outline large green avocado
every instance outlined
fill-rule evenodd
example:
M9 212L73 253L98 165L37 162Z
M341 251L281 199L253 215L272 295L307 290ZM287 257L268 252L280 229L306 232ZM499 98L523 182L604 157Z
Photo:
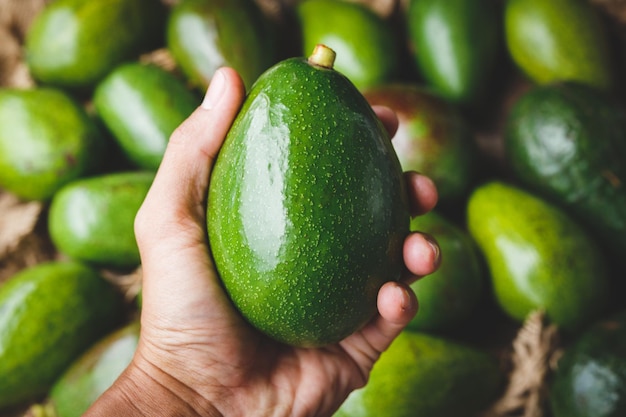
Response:
M386 131L362 95L346 77L332 68L334 52L321 44L309 58L289 58L275 65L261 76L250 92L225 141L214 166L208 197L207 221L211 249L221 278L235 305L253 325L278 340L294 345L315 346L339 341L365 324L376 312L377 293L383 282L399 279L403 269L402 246L409 229L409 216L401 168ZM328 52L330 59L319 58Z
M615 262L623 265L626 245L626 119L621 108L607 96L596 89L579 83L566 82L534 87L518 99L506 121L504 143L506 159L513 175L526 186L568 211L577 221L586 226Z
M50 237L58 250L69 257L100 267L122 268L127 269L139 266L140 258L134 232L134 219L153 181L154 173L139 171L109 173L73 181L58 191L51 201L48 214L48 228Z
M504 20L506 45L513 62L534 82L541 84L563 81L576 81L607 90L614 84L608 31L595 5L586 0L507 0L505 4L505 13Z
M453 330L470 319L472 314L485 300L487 293L487 276L482 257L475 242L466 230L438 211L432 211L424 215L417 216L411 220L411 230L429 234L437 239L442 254L441 263L435 272L412 283L411 287L417 296L420 305L419 310L407 327L412 330L447 332Z
M0 409L32 400L46 393L63 371L90 346L121 323L123 308L122 299L112 286L93 269L74 261L52 261L27 268L14 275L0 287Z
M154 0L56 0L45 7L41 13L36 16L27 34L25 52L28 66L31 74L39 82L72 89L88 90L103 78L116 66L125 61L137 58L141 52L145 52L162 44L165 20L167 11L163 2Z
M93 101L98 114L119 144L122 151L133 164L139 167L156 171L161 161L171 134L198 106L199 100L183 81L164 69L154 65L133 62L120 65L110 72L97 86L94 93Z
M428 176L436 183L439 199L439 205L450 207L465 199L478 179L480 167L480 155L469 125L459 108L423 86L408 82L385 84L363 90L363 94L370 104L387 106L395 112L398 118L399 126L392 142L404 171L414 170Z
M550 392L550 409L554 417L621 417L626 415L626 311L620 311L595 323L569 345L565 346L564 354L558 361L556 370L551 381Z
M475 189L469 199L467 210L468 229L484 255L489 268L495 296L501 308L513 318L521 322L534 310L544 310L550 320L565 332L572 333L579 331L606 311L609 297L606 260L596 243L580 225L561 209L519 187L501 180L492 180Z
M336 70L348 77L360 90L390 81L399 74L399 51L392 26L365 6L356 2L328 0L304 0L296 6L297 21L301 31L302 55L314 49L316 44L325 44L337 52Z
M102 131L81 105L63 91L57 89L40 87L31 89L0 89L0 187L5 189L26 200L48 200L60 187L73 180L94 172L99 167L99 161L108 147L107 140Z
M495 75L496 65L501 54L501 23L500 8L495 0L411 0L406 13L406 25L413 58L421 75L432 88L451 102L467 105L475 103L482 99L490 86Z
M173 7L167 22L167 46L176 61L191 83L202 90L207 88L214 73L220 66L229 66L238 71L248 89L258 77L258 76L276 62L276 53L274 45L275 35L272 27L259 8L254 0L182 0Z
M54 413L49 417L81 417L94 402L110 387L132 360L138 343L140 326L138 321L131 322L101 338L71 364L55 382L50 391L46 406L53 409Z
M387 350L383 352L372 370L367 384L362 388L351 393L333 417L431 417L474 416L497 397L504 377L495 358L484 351L471 345L460 343L446 338L405 330L395 339Z

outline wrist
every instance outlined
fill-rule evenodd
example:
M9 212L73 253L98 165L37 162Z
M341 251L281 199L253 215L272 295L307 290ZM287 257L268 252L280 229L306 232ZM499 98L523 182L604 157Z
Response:
M132 362L116 381L96 402L83 417L95 417L117 415L122 415L126 417L151 417L155 416L164 417L224 417L210 402L176 379L144 362L139 358L135 358Z

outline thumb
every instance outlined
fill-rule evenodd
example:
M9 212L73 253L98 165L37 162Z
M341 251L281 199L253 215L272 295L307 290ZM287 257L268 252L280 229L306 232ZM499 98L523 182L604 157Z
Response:
M194 111L172 134L153 183L135 220L135 233L144 264L153 259L152 250L162 246L155 244L173 236L181 236L181 226L204 225L205 211L204 207L212 166L227 133L243 101L245 94L245 88L239 75L233 69L224 67L216 71L201 106Z

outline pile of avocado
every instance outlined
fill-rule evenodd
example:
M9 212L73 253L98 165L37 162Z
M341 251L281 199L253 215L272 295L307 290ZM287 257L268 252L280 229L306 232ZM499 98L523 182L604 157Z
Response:
M365 387L352 393L335 417L477 416L505 392L508 368L501 355L511 343L511 333L497 334L503 327L517 329L533 312L542 311L561 336L562 354L547 378L545 412L552 417L614 417L626 415L626 275L626 92L623 82L626 48L623 26L609 14L586 0L399 0L383 16L359 0L313 0L262 2L251 0L54 0L34 16L23 46L24 61L34 82L30 88L0 87L0 189L23 200L43 203L42 230L59 255L58 259L29 267L0 284L0 415L11 415L33 405L42 416L78 417L113 381L131 359L138 339L137 302L129 302L105 275L130 273L141 266L133 229L134 216L147 193L173 130L197 108L216 68L227 65L238 70L250 95L230 135L245 140L252 126L265 129L264 153L242 144L226 147L216 170L215 210L207 212L217 253L242 242L214 237L238 232L253 219L264 218L252 235L260 240L277 231L270 203L251 218L216 226L230 211L225 196L237 194L234 209L270 201L250 194L266 177L251 174L232 181L232 169L266 169L284 176L266 179L269 192L283 179L303 184L284 210L303 212L284 219L302 226L289 242L307 287L330 261L363 259L327 274L343 278L348 271L399 279L401 241L410 230L432 234L443 250L439 270L412 283L421 308L404 332L381 357ZM272 334L287 343L326 343L369 317L381 279L377 276L360 292L356 281L342 287L331 280L331 307L316 316L330 316L339 326L331 335L301 334L305 318L283 317L280 301L273 312ZM438 187L439 205L429 214L410 218L401 179L403 171L417 171L430 176ZM302 151L273 165L272 155L271 134L301 131ZM255 326L267 325L253 282L230 293L240 308L256 311ZM391 140L366 104L388 106L398 115L398 131ZM329 69L305 60L319 43L337 53ZM335 233L336 242L358 241L358 247L325 247L322 236ZM145 58L155 51L165 52L173 65L162 66ZM336 199L337 188L324 178L342 174L346 192ZM287 176L280 166L306 166L304 173ZM319 140L328 151L324 156L310 152ZM326 142L330 131L348 147ZM323 228L308 221L313 215L325 218ZM384 263L376 258L382 251L390 256ZM245 271L260 269L249 259ZM297 294L313 293L312 288L298 288Z

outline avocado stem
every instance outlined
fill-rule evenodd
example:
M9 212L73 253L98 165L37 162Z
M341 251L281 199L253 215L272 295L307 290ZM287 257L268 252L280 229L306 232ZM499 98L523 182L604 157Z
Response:
M323 44L317 44L314 49L311 55L309 56L308 61L310 64L330 69L332 69L334 65L336 54L334 50L327 46Z

